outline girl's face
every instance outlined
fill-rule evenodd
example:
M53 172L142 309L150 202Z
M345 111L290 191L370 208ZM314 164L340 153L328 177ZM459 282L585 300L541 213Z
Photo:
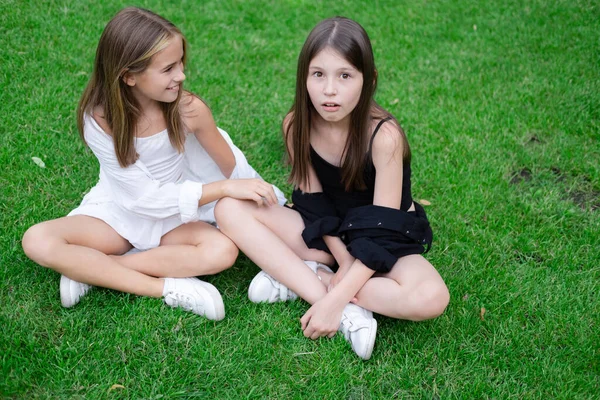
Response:
M350 118L351 113L359 102L363 83L363 74L359 71L336 51L329 46L322 50L310 61L307 82L307 90L312 103L317 112L327 122L340 122Z
M149 65L143 72L139 73L127 74L125 78L126 83L131 87L133 92L137 99L142 105L150 101L169 103L176 100L180 89L180 85L185 79L183 63L183 45L182 38L176 34L169 42L167 46L153 56Z

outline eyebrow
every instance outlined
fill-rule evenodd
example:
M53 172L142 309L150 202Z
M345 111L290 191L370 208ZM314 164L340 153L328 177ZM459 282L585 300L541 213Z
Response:
M356 68L352 67L344 67L336 70L336 72L353 72L358 71ZM309 66L309 70L321 70L325 69L325 68L318 66Z

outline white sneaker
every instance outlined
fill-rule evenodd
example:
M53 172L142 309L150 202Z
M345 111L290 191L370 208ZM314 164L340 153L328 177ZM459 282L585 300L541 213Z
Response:
M196 278L165 278L163 293L165 303L172 307L179 307L212 320L222 320L225 316L224 304L221 296L218 290L211 284L200 280Z
M255 303L261 303L266 302L268 303L283 302L290 300L297 300L298 295L276 280L264 271L260 271L253 279L250 284L248 291L248 298Z
M60 293L61 303L63 307L68 308L72 307L79 303L80 299L92 288L92 286L84 283L78 282L67 277L61 274L60 285Z
M281 283L276 280L265 272L261 271L252 280L248 290L248 296L251 301L255 303L267 302L269 303L291 301L298 299L298 295ZM322 269L327 271L332 272L328 266L314 261L304 261L307 266L316 274L318 269Z
M372 312L352 303L350 303L345 306L342 316L341 322L338 331L342 332L345 338L351 345L354 352L362 359L367 360L371 357L376 337L377 321L372 317Z

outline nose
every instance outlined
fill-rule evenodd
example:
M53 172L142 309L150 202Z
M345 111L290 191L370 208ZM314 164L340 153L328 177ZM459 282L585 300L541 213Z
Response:
M334 95L337 94L337 90L333 79L326 79L326 81L323 89L323 93L328 96Z
M180 63L179 66L175 80L179 82L183 82L186 78L185 74L184 73L184 67L182 63Z

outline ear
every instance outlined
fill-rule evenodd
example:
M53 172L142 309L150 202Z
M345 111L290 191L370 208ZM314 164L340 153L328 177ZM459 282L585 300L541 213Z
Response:
M125 72L122 76L122 78L121 78L125 84L132 87L135 86L136 82L134 74L128 73L130 72Z

